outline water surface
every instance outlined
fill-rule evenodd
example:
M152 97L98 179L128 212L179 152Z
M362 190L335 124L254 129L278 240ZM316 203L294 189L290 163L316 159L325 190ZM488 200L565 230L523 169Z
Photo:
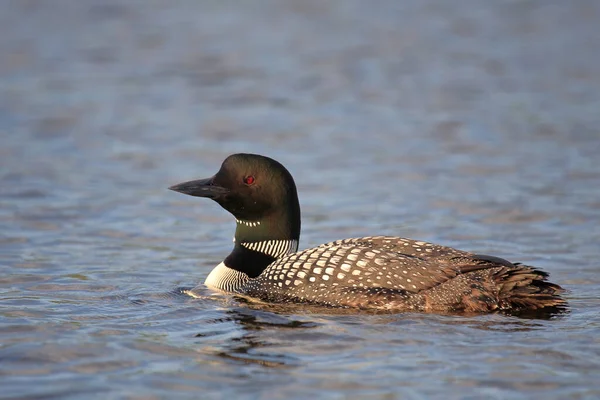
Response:
M396 1L127 2L87 1L0 1L0 249L0 398L188 398L285 399L505 398L590 399L600 397L600 229L600 6L595 1ZM180 289L197 285L230 251L234 220L213 202L171 193L165 188L180 181L212 175L226 156L239 150L269 155L284 163L296 178L303 212L302 248L345 237L380 234L406 236L529 263L550 272L552 280L568 289L571 313L557 319L525 319L501 315L449 316L414 314L378 315L333 315L305 310L250 307L235 297L213 294L195 300L182 294Z

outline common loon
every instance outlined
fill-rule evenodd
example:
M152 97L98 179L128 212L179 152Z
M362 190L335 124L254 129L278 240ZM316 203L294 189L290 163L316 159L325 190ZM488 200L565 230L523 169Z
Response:
M252 154L234 154L225 159L219 171L210 178L185 182L168 188L188 195L212 199L233 215L237 223L232 251L207 277L204 285L223 291L237 293L269 303L297 303L368 310L439 312L478 312L534 310L563 307L567 303L559 296L564 290L559 286L546 281L548 275L540 270L496 257L476 254L434 244L399 237L377 236L338 240L298 252L301 219L300 208L294 179L283 165L268 157Z

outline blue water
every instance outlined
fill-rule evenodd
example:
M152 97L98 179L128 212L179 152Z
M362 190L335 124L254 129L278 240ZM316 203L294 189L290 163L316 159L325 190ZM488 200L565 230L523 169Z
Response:
M339 399L504 398L593 399L600 397L600 90L600 5L594 1L301 1L73 1L0 1L0 314L0 385L2 398L66 398ZM195 286L228 254L235 225L230 215L208 200L182 196L165 189L174 183L213 175L227 155L241 151L265 154L283 162L296 178L303 215L301 249L340 238L379 234L400 235L525 262L550 272L551 280L569 289L570 314L548 320L522 319L502 315L450 316L415 314L378 315L328 315L308 310L250 306L236 297L208 292L200 300L181 295L181 288Z

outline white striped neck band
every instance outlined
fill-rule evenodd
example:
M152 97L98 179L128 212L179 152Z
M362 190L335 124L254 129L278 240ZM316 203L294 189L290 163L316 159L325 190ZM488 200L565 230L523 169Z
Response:
M247 221L235 219L238 224L244 225L250 227L255 227L260 225L262 223L259 221Z
M268 240L256 242L245 242L239 243L244 247L248 249L263 253L271 256L277 258L296 252L298 248L298 240L290 239L285 239L281 240Z

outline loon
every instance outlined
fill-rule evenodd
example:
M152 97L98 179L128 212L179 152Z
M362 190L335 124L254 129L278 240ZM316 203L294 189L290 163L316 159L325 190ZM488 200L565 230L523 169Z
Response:
M181 183L168 188L188 195L212 199L236 218L236 226L233 251L206 277L205 285L213 289L235 293L267 303L291 303L366 310L433 312L473 312L478 313L499 311L512 312L557 309L567 306L560 294L564 292L561 287L546 280L548 274L535 268L492 256L476 254L426 242L391 236L373 236L338 240L298 252L301 222L299 201L293 177L283 165L268 157L252 154L234 154L225 159L219 171L210 178Z

